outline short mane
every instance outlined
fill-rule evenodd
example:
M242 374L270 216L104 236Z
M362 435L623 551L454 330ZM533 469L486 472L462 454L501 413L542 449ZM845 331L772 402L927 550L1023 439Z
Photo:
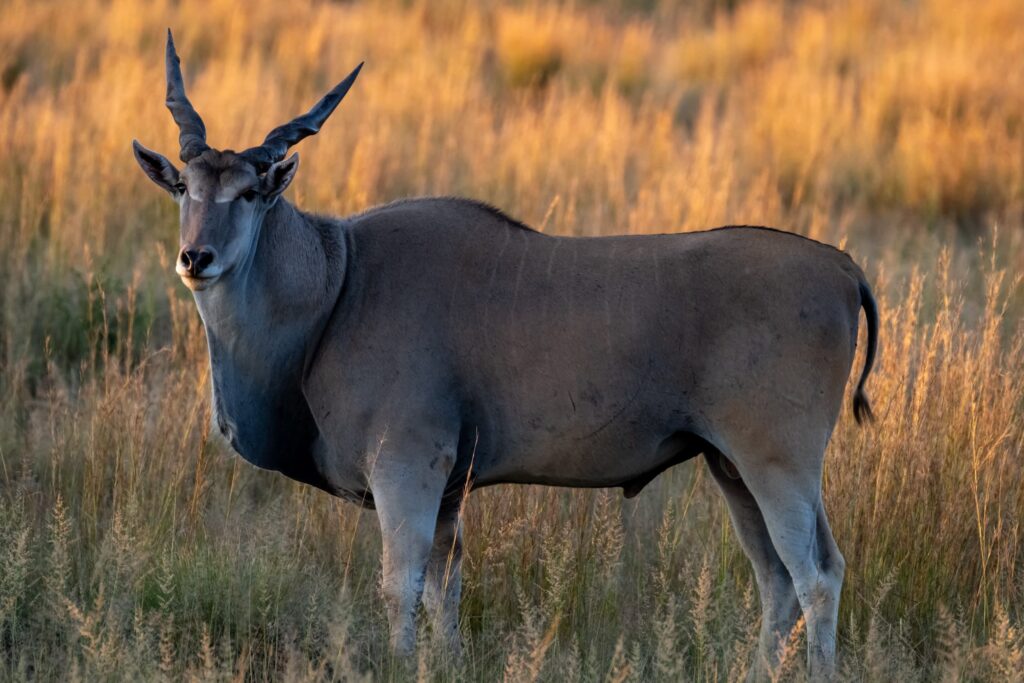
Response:
M443 199L449 199L474 206L474 207L486 212L513 227L531 232L540 232L523 222L509 215L502 210L493 205L483 201L471 199L452 197L446 197Z
M437 196L433 197L419 197L398 199L379 206L372 207L349 217L348 220L356 219L371 213L398 207L408 204L423 202L446 202L461 205L479 210L504 223L510 227L536 233L540 232L520 220L512 217L500 209L484 201L456 196Z

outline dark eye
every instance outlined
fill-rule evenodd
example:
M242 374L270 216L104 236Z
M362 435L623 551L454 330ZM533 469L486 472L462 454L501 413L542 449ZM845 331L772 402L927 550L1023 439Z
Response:
M258 193L255 189L251 189L247 190L240 195L243 200L249 202L253 202L258 198Z
M179 182L174 185L174 188L177 193L182 195L187 192L187 188L184 182Z

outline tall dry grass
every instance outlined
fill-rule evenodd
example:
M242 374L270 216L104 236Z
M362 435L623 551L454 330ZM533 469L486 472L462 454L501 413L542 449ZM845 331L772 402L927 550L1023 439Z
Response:
M128 146L133 136L173 157L176 133L162 104L162 30L175 27L192 100L205 116L214 146L242 148L305 107L363 58L368 64L353 92L320 135L304 143L293 199L306 208L341 214L407 194L463 194L491 201L547 231L570 234L686 230L733 222L773 224L846 246L870 272L883 310L882 357L869 385L879 422L859 430L844 413L826 460L825 500L848 564L840 633L842 676L851 680L1020 680L1024 663L1024 552L1020 521L1024 515L1024 334L1019 274L1024 271L1024 11L1016 0L774 3L563 2L259 3L6 0L0 20L0 679L392 679L402 674L388 657L378 593L379 541L372 515L242 463L209 434L205 348L197 318L168 261L176 245L175 208L136 171ZM734 680L742 678L756 637L757 595L721 502L700 463L689 463L660 478L634 502L617 494L510 487L476 493L469 502L463 621L468 657L457 667L422 648L418 677L481 680ZM803 676L799 633L789 649L784 678Z

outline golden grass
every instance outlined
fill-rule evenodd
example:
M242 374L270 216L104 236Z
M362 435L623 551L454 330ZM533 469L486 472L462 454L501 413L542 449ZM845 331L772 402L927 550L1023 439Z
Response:
M840 634L842 677L851 680L1020 680L1024 655L1024 474L1024 330L1020 278L1024 262L1024 6L1015 0L779 3L758 0L675 10L673 3L471 3L464 0L380 4L183 2L9 0L0 20L0 678L389 679L399 675L385 648L385 627L377 593L379 544L372 515L239 462L210 433L205 347L195 310L168 263L177 241L174 207L138 173L129 150L133 136L174 158L176 132L163 105L162 30L175 27L191 98L207 121L212 145L241 148L303 109L363 58L368 64L352 93L319 136L305 142L293 197L304 208L341 214L407 194L462 194L487 200L552 233L579 234L689 230L732 222L776 225L846 246L869 271L883 310L882 356L869 387L879 422L860 430L844 412L826 460L825 500L848 564ZM418 677L482 680L738 680L754 648L758 608L750 572L702 464L693 462L665 475L633 502L609 493L507 487L475 493L468 507L463 625L469 652L460 668L424 653ZM803 676L800 633L787 651L786 678Z

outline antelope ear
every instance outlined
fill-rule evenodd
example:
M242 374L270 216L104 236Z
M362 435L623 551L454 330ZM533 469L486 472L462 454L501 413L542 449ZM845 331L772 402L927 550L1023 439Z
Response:
M299 156L297 152L286 159L271 165L261 181L261 191L267 199L276 199L290 184L298 168Z
M179 172L167 158L141 145L136 139L132 141L134 155L141 168L151 180L173 196L177 197L179 193L177 186L180 178Z

